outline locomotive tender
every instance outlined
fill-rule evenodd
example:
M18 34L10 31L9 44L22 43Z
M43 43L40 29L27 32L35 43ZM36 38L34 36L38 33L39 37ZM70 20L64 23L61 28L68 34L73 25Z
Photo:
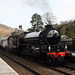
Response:
M50 62L55 63L53 62L61 63L65 61L66 59L71 57L71 54L68 50L67 52L67 47L64 42L61 42L61 36L60 32L56 29L51 26L53 25L47 25L45 29L46 30L40 31L37 29L36 32L30 32L32 33L25 32L21 34L15 35L11 35L8 39L8 47L9 49L15 51L13 52L23 53L27 55L34 56L35 57L39 57L37 58L44 60L42 61Z

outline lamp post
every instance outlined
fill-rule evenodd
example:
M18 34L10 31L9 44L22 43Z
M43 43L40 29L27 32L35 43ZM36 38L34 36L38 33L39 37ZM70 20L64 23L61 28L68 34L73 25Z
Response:
M36 28L35 31L38 27L37 20L37 12L36 14Z

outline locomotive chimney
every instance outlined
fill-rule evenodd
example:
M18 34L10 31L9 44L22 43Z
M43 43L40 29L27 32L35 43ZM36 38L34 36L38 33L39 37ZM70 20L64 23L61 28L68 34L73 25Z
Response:
M46 29L50 29L53 28L52 25L46 25L45 27Z
M15 28L15 32L19 31L17 30L19 29Z

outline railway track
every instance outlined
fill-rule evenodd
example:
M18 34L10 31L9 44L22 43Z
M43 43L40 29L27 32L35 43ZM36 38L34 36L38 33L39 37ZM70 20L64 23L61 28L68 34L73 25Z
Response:
M17 56L3 50L0 50L0 54L1 54L10 59L13 61L14 61L19 64L26 69L30 71L28 72L30 72L34 75L51 75L49 74L54 75L60 75L60 73L51 69L46 66L40 64L34 61L28 60ZM20 61L21 62L18 61L19 59Z
M69 66L66 67L66 65L60 66L59 67L57 66L57 67L51 67L51 66L49 66L47 67L47 66L44 66L42 65L43 67L41 68L41 66L40 66L40 71L38 69L33 69L28 66L27 66L21 62L16 59L13 58L14 58L7 54L6 53L4 53L2 51L0 51L1 54L16 62L16 63L20 64L21 66L33 73L34 75L46 75L47 72L50 71L50 69L51 69L55 71L58 72L58 75L60 75L60 74L62 75L63 73L64 75L72 75L73 74L74 75L75 72L75 68L69 67ZM46 72L45 74L42 74L42 72ZM50 72L47 75L49 75L50 74ZM43 71L41 71L41 69L42 69ZM47 70L47 71L44 71ZM59 74L59 73L61 73ZM24 59L24 58L23 59ZM31 65L32 66L32 65ZM36 66L37 67L37 66ZM43 69L44 69L44 70Z
M25 65L19 61L15 59L12 57L11 57L8 55L4 53L0 52L0 53L10 59L18 64L26 69L32 73L34 74L32 75L41 75L41 74L37 72Z
M70 70L75 70L75 67L70 66L66 65L63 65L63 67L66 67L72 69Z
M52 69L59 72L64 74L67 75L75 75L75 68L70 66L64 65L57 67L49 67Z
M51 69L55 70L56 71L60 72L60 73L63 73L67 75L75 75L75 66L73 66L73 65L75 65L75 57L74 56L72 56L72 60L71 61L70 60L68 64L64 64L65 65L59 66L59 67L51 67ZM72 65L72 66L71 66Z

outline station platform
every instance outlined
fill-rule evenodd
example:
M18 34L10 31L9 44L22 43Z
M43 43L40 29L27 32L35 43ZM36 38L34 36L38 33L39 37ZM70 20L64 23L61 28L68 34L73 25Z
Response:
M75 57L75 52L71 52L73 57L74 55Z
M12 69L1 57L0 59L0 75L20 75Z

